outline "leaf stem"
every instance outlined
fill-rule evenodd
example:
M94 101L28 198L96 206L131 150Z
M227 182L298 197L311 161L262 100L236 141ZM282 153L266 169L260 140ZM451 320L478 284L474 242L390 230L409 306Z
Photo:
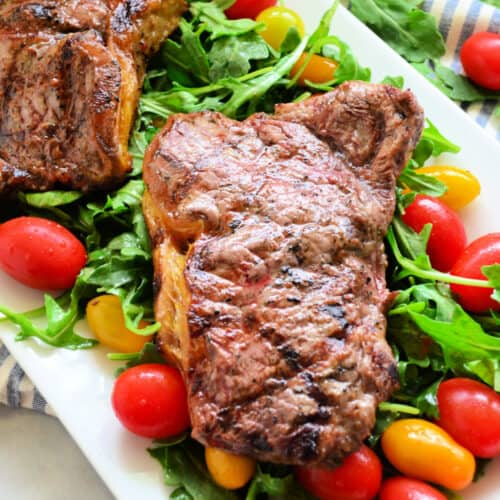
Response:
M433 269L426 270L419 267L410 259L407 258L402 255L398 247L393 229L389 227L387 238L396 259L400 266L412 275L420 278L434 281L438 281L450 284L454 284L484 288L494 288L488 280L483 280L463 277L452 275L448 273L444 273Z

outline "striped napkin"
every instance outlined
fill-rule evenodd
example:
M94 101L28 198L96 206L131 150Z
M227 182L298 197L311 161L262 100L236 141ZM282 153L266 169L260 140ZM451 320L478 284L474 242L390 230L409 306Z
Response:
M438 20L440 30L445 40L447 48L446 53L441 62L458 73L462 72L459 55L460 49L466 39L476 31L488 31L494 33L500 33L500 9L494 7L478 0L425 0L423 8L435 16ZM500 142L500 118L492 115L495 105L500 103L491 101L468 104L462 104L462 108L473 117L475 121Z
M438 20L439 26L447 45L447 54L443 57L442 62L457 72L461 71L459 56L459 50L466 38L476 31L488 31L500 34L500 10L477 0L425 0L424 9L432 13ZM12 407L24 407L48 414L53 414L52 409L48 406L40 392L33 385L10 354L4 345L0 343L0 402ZM492 116L495 105L494 101L482 103L465 104L461 107L472 116L474 120L500 142L500 118Z

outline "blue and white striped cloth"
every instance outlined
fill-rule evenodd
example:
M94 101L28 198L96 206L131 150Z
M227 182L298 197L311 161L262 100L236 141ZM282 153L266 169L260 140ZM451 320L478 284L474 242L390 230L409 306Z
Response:
M446 42L447 50L445 55L442 59L443 64L450 67L457 73L461 73L462 69L459 56L460 49L466 39L475 32L484 31L495 33L500 33L500 9L494 7L478 0L425 0L423 7L438 19L439 28ZM475 119L478 124L500 142L500 118L493 116L493 110L500 102L488 101L469 104L462 104L462 108Z
M500 34L500 10L494 7L476 0L425 0L424 9L431 12L438 20L440 29L445 39L447 46L447 53L443 58L442 62L457 72L461 71L459 52L461 45L471 34L477 31L488 31ZM41 395L26 376L20 367L9 353L5 346L0 343L0 402L13 407L24 407L50 414L54 414ZM493 101L479 103L465 104L461 107L474 118L487 132L500 141L500 118L492 116L495 105Z

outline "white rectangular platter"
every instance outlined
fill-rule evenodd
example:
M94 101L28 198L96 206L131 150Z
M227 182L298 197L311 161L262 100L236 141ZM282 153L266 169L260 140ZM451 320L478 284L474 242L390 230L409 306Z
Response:
M33 341L14 342L14 329L2 323L0 327L0 337L54 409L60 419L118 500L166 500L169 490L163 485L161 470L145 451L150 442L127 433L115 419L109 401L116 365L106 359L104 348L75 352L42 346ZM347 11L340 6L332 23L332 31L349 44L361 63L373 69L373 81L379 81L387 75L404 77L406 86L414 91L429 117L448 138L462 147L460 155L440 159L441 164L449 163L469 169L477 175L481 183L482 191L480 198L463 211L469 240L487 232L500 231L500 197L497 192L500 185L500 147L493 138L487 135L457 106L445 97L393 51ZM42 295L21 285L0 273L0 303L18 311L23 311L41 305ZM500 499L500 460L489 467L486 477L465 492L464 499L485 500ZM286 4L301 14L310 32L316 25L321 15L330 5L330 0L288 0ZM78 330L84 332L86 327L83 321Z

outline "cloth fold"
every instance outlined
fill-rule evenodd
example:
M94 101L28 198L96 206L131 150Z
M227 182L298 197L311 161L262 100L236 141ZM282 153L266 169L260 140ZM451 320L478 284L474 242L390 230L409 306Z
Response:
M495 33L500 33L500 9L476 0L426 0L423 7L437 18L440 30L446 42L447 48L446 54L442 59L442 63L457 72L461 71L459 52L464 41L473 33L479 31L489 31ZM54 414L52 410L43 397L25 374L19 365L9 353L6 347L0 341L0 402L12 407L23 407L49 414ZM496 102L488 101L470 104L463 104L462 108L481 126L500 142L500 118L493 115Z

